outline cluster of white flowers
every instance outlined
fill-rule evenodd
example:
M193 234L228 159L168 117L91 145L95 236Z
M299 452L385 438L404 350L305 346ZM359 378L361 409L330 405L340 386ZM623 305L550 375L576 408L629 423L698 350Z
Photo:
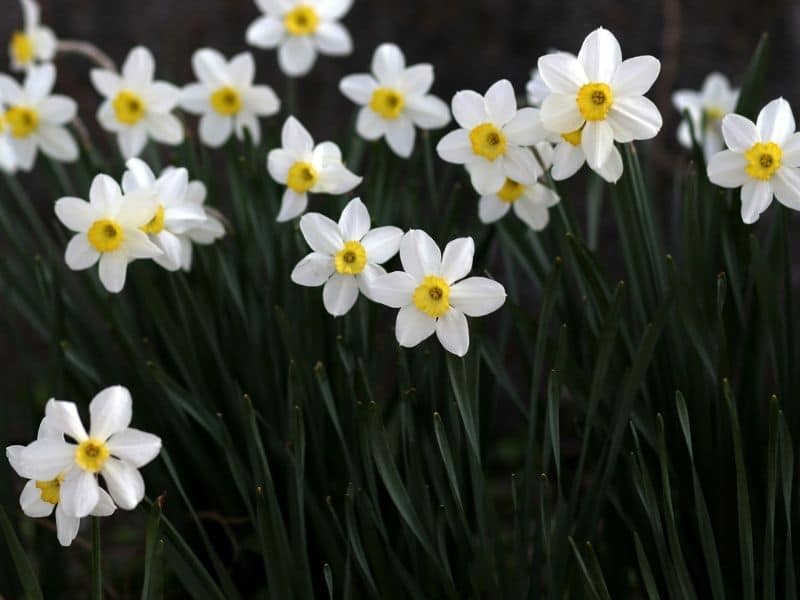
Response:
M144 499L145 485L139 469L157 457L161 449L160 437L130 427L132 416L132 399L128 390L120 385L104 389L96 395L89 405L91 424L89 432L83 427L76 404L52 399L46 405L45 417L41 422L36 440L25 446L8 446L5 451L9 462L18 475L28 480L20 496L20 505L25 515L36 518L47 517L55 511L58 541L64 546L69 546L77 535L81 519L88 516L103 517L112 515L116 509L132 510ZM99 486L98 476L103 478L108 491Z

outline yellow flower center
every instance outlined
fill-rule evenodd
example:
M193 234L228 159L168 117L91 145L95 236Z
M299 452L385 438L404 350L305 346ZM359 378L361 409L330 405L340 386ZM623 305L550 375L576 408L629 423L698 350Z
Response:
M367 263L367 254L363 245L357 241L347 241L342 249L335 256L335 266L338 273L342 274L357 275L363 271Z
M315 184L318 178L317 170L311 164L301 161L293 164L289 171L287 182L289 188L298 193L304 193L311 189Z
M561 135L562 138L571 145L576 147L580 145L582 140L582 128L577 129L577 130L567 133Z
M304 5L298 5L284 16L284 24L288 32L294 36L304 36L312 34L316 31L319 23L319 17L315 9L310 6Z
M388 88L377 88L373 93L370 104L371 109L385 119L393 120L398 118L401 114L405 105L405 100L404 96L401 92Z
M39 125L39 116L37 111L33 108L22 106L13 106L5 113L5 118L11 130L12 135L17 138L24 138L29 136L37 130Z
M4 114L0 112L0 135L4 134L8 126L7 121L5 114Z
M450 291L450 287L445 280L440 277L430 275L425 277L423 281L415 290L413 294L413 303L422 312L434 318L440 317L447 313L450 308L449 301Z
M582 116L588 121L598 121L605 120L613 104L613 95L610 87L604 83L589 83L582 86L578 92L577 97L577 103Z
M782 154L781 148L776 144L772 142L759 142L752 146L744 155L748 163L745 168L748 175L752 178L760 180L767 180L771 179L781 166Z
M229 86L225 86L218 89L211 94L210 101L213 109L218 113L225 116L235 115L241 111L243 105L243 101L241 96L237 90Z
M501 201L512 204L518 200L525 190L525 186L511 179L507 179L501 189L496 195Z
M505 153L507 143L505 134L501 130L491 123L484 123L473 128L470 132L469 137L472 147L474 153L483 157L490 161L493 161Z
M75 461L83 470L95 473L100 471L111 454L105 442L97 439L90 438L77 445L75 452Z
M703 112L705 121L707 125L713 124L715 122L720 120L727 114L726 111L718 107L712 107L707 107Z
M165 219L165 210L163 205L159 205L155 214L150 221L141 227L141 230L148 234L157 234L163 231L165 224L164 217Z
M60 487L64 479L64 475L58 475L55 479L48 481L36 481L35 485L40 491L41 500L47 503L54 505L58 504L60 499Z
M112 102L112 106L115 112L118 121L127 125L134 125L140 121L144 116L146 111L146 105L142 97L132 91L123 90L118 93Z
M116 222L109 219L101 219L92 224L87 233L90 244L99 252L110 252L116 250L122 243L124 239L124 233L122 227Z
M33 59L35 54L35 47L32 38L22 31L17 31L12 34L10 46L11 55L16 62L23 65L30 63Z

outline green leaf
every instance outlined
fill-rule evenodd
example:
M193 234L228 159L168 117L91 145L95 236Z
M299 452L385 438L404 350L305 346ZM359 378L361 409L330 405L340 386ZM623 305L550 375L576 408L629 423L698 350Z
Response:
M29 600L41 600L43 597L39 582L31 564L18 539L3 507L0 505L0 529L2 529L6 542L20 582L25 593L25 597Z

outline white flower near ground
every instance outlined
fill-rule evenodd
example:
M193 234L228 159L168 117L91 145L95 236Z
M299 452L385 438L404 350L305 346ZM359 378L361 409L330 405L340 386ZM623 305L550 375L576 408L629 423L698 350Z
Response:
M59 487L59 504L66 515L77 518L87 517L95 510L102 495L97 476L102 477L114 503L123 510L133 510L144 497L145 487L139 469L153 460L160 453L161 441L157 436L129 427L132 417L132 400L129 391L121 386L113 386L100 391L90 403L91 426L88 434L82 423L75 403L51 399L46 406L46 418L51 429L61 437L39 439L18 452L15 458L25 476L38 481L52 481L62 475ZM73 442L66 442L63 436L70 438Z
M562 136L576 147L580 145L587 162L591 168L607 179L609 175L621 175L622 169L609 168L606 163L615 159L614 142L624 143L653 138L662 127L662 117L657 107L644 96L656 80L660 71L660 62L652 56L641 56L623 60L619 44L611 32L600 27L587 36L577 57L563 52L542 56L538 62L538 69L550 92L541 105L541 120L545 128ZM573 151L571 166L577 163L578 153Z
M101 174L94 178L89 194L90 202L74 197L63 197L55 203L55 213L63 225L76 233L68 243L65 254L65 262L71 270L85 270L99 262L99 275L101 283L109 292L118 293L124 288L128 263L134 260L154 258L162 254L161 250L151 242L142 228L146 227L156 215L158 207L157 199L144 190L123 196L119 184L109 176Z
M20 0L23 16L23 29L13 32L9 46L9 55L13 71L25 70L35 65L52 61L57 51L57 37L51 29L41 24L40 11L39 5L34 0Z
M686 89L676 91L672 97L673 106L682 114L687 113L695 133L707 159L725 147L721 127L722 119L735 110L739 95L739 90L732 88L728 79L716 71L707 76L700 91ZM677 136L681 145L689 150L694 146L689 123L684 119L678 129Z
M247 129L254 144L259 144L261 137L260 117L268 117L280 111L281 102L271 87L264 85L254 85L256 67L252 54L248 52L238 54L229 61L218 51L207 47L195 52L192 58L193 71L199 82L185 86L181 93L181 105L186 111L200 115L199 134L202 142L211 147L220 147L234 134L242 141Z
M56 69L51 63L39 66L31 67L27 72L23 86L14 79L4 74L0 74L0 102L5 107L4 124L8 131L8 141L13 149L17 167L25 171L29 171L33 168L38 150L57 161L70 162L77 160L79 153L78 145L65 126L74 119L77 113L77 105L72 99L62 95L51 94L56 78Z
M533 184L521 184L511 179L507 179L504 185L497 193L481 196L479 203L479 217L482 223L488 224L498 221L511 211L528 226L535 231L542 231L549 222L549 209L557 204L560 199L556 191L538 181ZM537 153L546 170L551 166L553 151L549 142L540 142L536 147ZM540 175L544 173L540 169Z
M741 215L744 223L751 224L757 221L759 217L771 204L773 195L783 204L792 210L800 210L800 133L795 133L795 120L789 103L782 98L770 102L761 110L755 123L737 114L729 114L722 120L722 132L727 148L712 157L708 164L708 177L714 184L727 188L741 188Z
M123 174L122 185L123 193L132 198L139 198L146 202L156 201L156 212L150 221L141 228L153 244L160 249L162 253L152 258L156 263L170 271L178 271L187 260L186 253L187 244L191 253L191 243L187 233L191 228L201 226L207 219L206 214L202 207L188 200L188 171L184 168L168 168L157 178L148 165L139 159L130 159L126 164L128 170Z
M538 176L536 159L528 147L546 138L546 133L542 128L538 110L528 107L518 110L514 88L508 80L501 80L492 85L484 96L474 91L460 91L452 98L452 110L454 118L461 128L447 134L437 145L437 152L442 159L448 162L465 165L470 175L473 186L481 194L493 194L500 190L508 178L524 184L533 184Z
M193 222L180 238L181 244L181 268L185 271L190 271L193 263L193 244L204 245L209 245L224 236L226 232L224 224L216 212L209 208L204 206L207 195L207 187L200 181L190 181L187 188L186 202L201 208L205 214L205 219L200 222ZM169 167L167 171L173 168Z
M268 155L267 168L272 178L278 183L286 186L277 220L283 223L304 213L308 204L308 193L337 195L349 192L361 183L362 178L349 171L342 161L341 152L337 145L331 142L325 142L315 145L312 137L298 120L290 116L283 125L281 139L282 148L271 150Z
M55 513L56 530L59 543L63 546L70 546L77 535L80 524L80 518L66 514L60 501L60 490L67 472L60 472L50 480L37 480L28 472L23 456L25 446L8 446L5 451L11 467L21 476L28 479L20 495L20 506L26 516L34 518L43 518ZM117 508L106 490L99 489L98 501L89 514L98 517L110 516ZM64 436L46 416L40 423L37 440L49 440L64 443Z
M385 137L389 146L395 154L404 158L411 156L416 136L416 127L425 130L442 128L450 122L449 108L443 101L429 93L434 81L434 70L431 64L418 64L406 68L406 59L399 47L393 44L383 44L376 49L372 59L372 74L360 74L350 75L342 79L339 85L340 90L348 99L361 106L356 123L357 132L362 138L372 141Z
M372 296L375 301L399 309L395 329L397 341L402 347L414 347L435 333L444 349L458 356L465 356L469 347L469 331L466 317L480 317L495 311L505 303L506 295L504 287L496 281L482 277L466 277L472 269L475 242L469 237L455 239L446 246L443 254L428 234L420 230L411 230L403 236L400 246L400 256L403 269L377 278L372 285Z
M311 287L323 286L323 305L332 316L341 316L347 313L355 303L360 292L371 299L371 284L378 277L385 275L386 271L380 265L391 259L398 252L403 231L397 227L387 226L372 229L369 211L359 198L353 198L342 211L338 224L327 217L317 213L305 214L300 221L300 229L306 241L313 251L296 265L291 275L292 282Z
M352 4L352 0L256 0L256 5L264 14L251 24L246 33L246 40L249 44L262 49L271 49L278 48L278 60L281 70L290 77L298 77L306 75L313 67L318 53L333 56L343 56L352 53L353 45L349 32L338 21L346 15Z
M147 48L140 46L131 50L122 67L121 75L105 69L93 69L90 74L93 86L105 98L97 112L98 123L106 130L116 134L120 151L125 159L136 157L142 152L150 138L159 143L175 146L181 143L185 137L182 123L173 113L179 101L179 91L177 87L164 81L155 81L155 59Z

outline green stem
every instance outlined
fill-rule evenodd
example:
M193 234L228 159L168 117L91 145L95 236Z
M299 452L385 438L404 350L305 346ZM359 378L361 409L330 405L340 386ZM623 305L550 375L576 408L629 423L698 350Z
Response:
M91 576L92 600L101 600L103 596L102 591L101 547L100 526L100 517L92 517L92 557Z

